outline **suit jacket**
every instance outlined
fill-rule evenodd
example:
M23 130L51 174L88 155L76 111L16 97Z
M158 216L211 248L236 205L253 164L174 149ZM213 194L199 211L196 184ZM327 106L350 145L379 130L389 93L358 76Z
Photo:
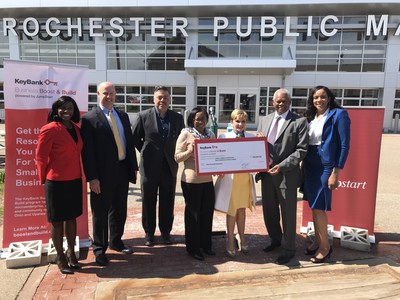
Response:
M226 213L229 209L230 200L232 191L233 179L233 174L226 174L223 176L219 176L215 183L215 209ZM256 190L255 185L254 178L253 174L249 174L250 178L251 185L253 197L252 200L253 207L255 208L256 198ZM220 135L218 138L236 138L236 134L232 131ZM245 132L245 137L254 137L252 133Z
M155 107L153 107L137 114L132 126L134 144L137 150L141 152L140 167L140 173L143 178L150 178L154 175L159 173L164 159L166 160L170 169L172 176L176 177L178 167L178 163L175 161L174 156L177 138L184 127L183 117L179 114L171 110L168 110L168 114L170 125L168 137L164 143L159 132Z
M321 145L319 148L319 153L323 164L332 165L341 169L343 169L345 163L347 158L350 146L350 120L347 111L337 108L329 111L323 127L322 137L321 141Z
M301 174L299 165L306 155L308 146L308 126L306 118L300 116L290 111L289 111L282 127L278 134L271 154L273 162L272 166L280 164L281 173L274 177L274 180L279 180L280 188L297 188L300 184ZM266 137L273 120L276 113L271 113L265 117L261 118L257 131L263 133Z
M117 177L115 174L118 170L118 166L119 160L117 147L112 130L106 117L100 107L96 107L82 117L81 133L84 144L82 152L83 164L87 181L95 179L99 179L101 183L105 184L114 182ZM135 152L133 145L132 134L128 115L124 112L115 109L120 119L124 129L124 133L126 141L126 162L128 166L129 176L129 182L136 183L136 174L135 172L138 168Z
M78 138L77 144L65 127L59 122L52 122L43 126L40 131L38 139L38 144L36 150L36 159L39 178L42 184L46 179L58 181L61 181L77 179L82 177L81 158L81 152L83 144L78 125L72 123Z

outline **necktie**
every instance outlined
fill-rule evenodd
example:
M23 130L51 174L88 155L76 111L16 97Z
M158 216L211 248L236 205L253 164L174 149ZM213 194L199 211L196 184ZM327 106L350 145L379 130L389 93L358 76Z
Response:
M118 127L114 118L112 114L112 110L109 110L109 115L108 113L111 122L112 128L113 133L118 150L118 154L119 160L122 160L124 156L124 153L121 141L119 132Z
M275 118L275 122L272 127L268 136L268 143L274 145L274 144L276 140L278 128L278 124L281 117L279 116Z

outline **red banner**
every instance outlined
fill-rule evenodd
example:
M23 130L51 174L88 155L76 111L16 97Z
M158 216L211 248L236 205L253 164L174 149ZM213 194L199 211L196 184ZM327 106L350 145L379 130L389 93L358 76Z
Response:
M87 91L88 83L86 67L20 61L4 60L4 69L5 113L6 149L6 169L4 203L3 247L7 249L10 243L23 241L38 240L48 243L50 236L50 225L47 221L44 187L39 181L35 159L35 153L38 135L41 127L46 124L47 116L52 103L62 95L69 95L75 99L81 112L86 112L88 107L87 100ZM86 185L83 182L83 215L78 218L77 233L81 240L89 239Z
M328 212L328 223L334 226L335 236L340 238L340 226L344 226L367 229L370 236L374 236L374 225L378 175L381 143L384 114L384 108L353 108L347 110L351 120L351 135L350 150L348 158L344 168L341 172L339 178L339 187L333 192L332 205L332 211ZM312 222L311 211L307 202L303 201L303 206L302 225L301 232L306 232L308 222Z

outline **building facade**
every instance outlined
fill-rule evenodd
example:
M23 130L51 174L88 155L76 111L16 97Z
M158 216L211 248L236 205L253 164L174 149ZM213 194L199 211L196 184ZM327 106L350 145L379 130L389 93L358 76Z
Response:
M116 0L111 4L103 0L74 1L31 1L1 4L0 34L0 109L4 109L3 80L3 59L16 59L89 66L89 108L97 105L96 84L106 80L115 83L117 90L117 105L131 115L153 106L152 93L155 85L164 85L170 88L172 97L171 108L180 112L199 106L213 107L220 127L227 126L231 110L240 107L249 113L249 128L257 128L259 118L272 111L271 102L273 93L282 86L292 93L292 109L300 113L304 111L310 89L316 85L325 85L333 89L339 103L345 107L385 107L384 132L392 132L397 123L395 114L400 114L400 1L233 1L218 0L214 1L140 1Z

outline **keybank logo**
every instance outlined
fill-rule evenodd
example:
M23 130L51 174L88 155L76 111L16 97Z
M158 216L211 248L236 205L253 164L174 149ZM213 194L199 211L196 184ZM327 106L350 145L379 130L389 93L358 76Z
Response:
M15 80L15 84L28 85L44 85L44 82L41 80L35 80L27 79L23 80L23 79L16 78Z
M49 85L58 86L58 82L52 81L48 79L44 80L40 80L22 79L16 78L15 80L15 84L26 85Z

